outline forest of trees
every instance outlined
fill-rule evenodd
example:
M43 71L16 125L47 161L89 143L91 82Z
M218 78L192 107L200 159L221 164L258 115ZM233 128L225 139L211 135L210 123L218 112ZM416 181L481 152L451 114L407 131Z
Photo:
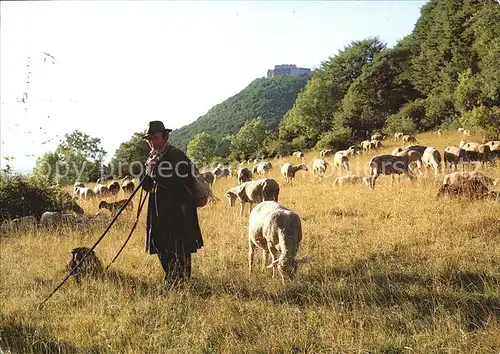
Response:
M365 139L376 130L389 134L398 131L411 133L443 129L455 129L460 126L477 131L488 139L500 139L500 4L495 0L431 0L421 8L421 15L412 32L390 49L378 37L354 41L319 65L309 80L289 77L256 80L238 94L211 109L207 114L191 124L173 132L170 142L186 151L199 164L204 165L213 159L228 160L289 154L295 150L317 148L342 148ZM126 156L121 146L116 156Z
M172 132L170 139L171 143L186 152L188 142L197 134L203 132L209 133L219 142L228 135L237 133L246 121L253 118L262 117L270 129L277 130L282 117L293 105L297 94L306 84L308 78L298 77L274 77L272 78L260 78L253 81L245 88L237 94L210 109L205 115L200 117L192 123Z

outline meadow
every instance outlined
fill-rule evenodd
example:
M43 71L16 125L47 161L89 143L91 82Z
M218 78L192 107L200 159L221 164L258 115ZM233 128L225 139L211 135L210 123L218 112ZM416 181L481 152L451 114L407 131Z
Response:
M400 184L391 185L391 177L379 177L375 191L360 185L334 189L332 176L314 181L310 172L299 171L293 186L284 184L276 162L271 160L275 166L270 175L281 183L280 203L297 212L302 218L304 234L298 256L309 255L311 263L301 267L294 281L283 285L279 277L272 279L270 269L260 269L260 252L253 273L248 272L247 212L239 218L239 205L231 209L223 196L225 191L236 184L235 178L216 181L214 190L220 201L198 210L205 244L193 257L193 279L180 288L164 289L159 259L144 252L145 212L129 244L104 278L84 281L80 287L70 280L39 310L36 305L63 279L72 248L92 245L107 225L96 225L83 231L64 229L52 232L42 230L1 235L0 264L1 287L0 348L20 353L500 353L500 203L486 200L436 199L436 193L442 181L431 174L412 183L402 176ZM95 250L106 265L119 249L134 222L135 214L122 216ZM446 131L442 137L429 133L418 135L419 143L440 149L459 142L460 134ZM373 153L352 158L351 165L365 167ZM80 203L89 215L97 211L97 200ZM487 167L485 173L492 177L500 177L500 165ZM378 153L389 153L398 143L385 140L385 148ZM307 156L308 165L319 152L309 152Z

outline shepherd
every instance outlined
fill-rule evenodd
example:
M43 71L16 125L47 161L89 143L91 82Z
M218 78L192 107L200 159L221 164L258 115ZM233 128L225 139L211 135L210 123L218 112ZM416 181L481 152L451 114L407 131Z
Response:
M165 274L165 283L167 287L184 282L191 277L191 255L203 246L203 241L198 218L196 201L191 192L194 181L195 166L183 152L169 143L168 140L171 129L166 129L162 121L151 121L148 125L145 137L151 150L145 165L146 174L142 186L149 193L146 234L146 251L150 254L157 254Z

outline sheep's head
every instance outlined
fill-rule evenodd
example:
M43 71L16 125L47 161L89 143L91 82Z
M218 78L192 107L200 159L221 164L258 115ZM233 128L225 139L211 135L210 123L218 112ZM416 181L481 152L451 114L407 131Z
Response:
M99 209L106 208L106 207L108 204L107 202L103 200L103 201L100 202L98 207Z
M227 198L230 205L232 208L235 204L235 202L237 198L236 192L235 194L233 191L228 191L225 193L225 197Z
M300 169L305 170L303 171L308 171L308 167L304 164L301 164L300 167Z
M309 259L306 255L305 257L299 259L293 258L289 258L277 259L267 266L267 268L277 268L281 275L284 282L284 278L292 279L295 275L297 271L300 264L304 264L309 263Z
M372 177L363 177L362 179L362 183L367 186L370 187L370 183L372 179Z

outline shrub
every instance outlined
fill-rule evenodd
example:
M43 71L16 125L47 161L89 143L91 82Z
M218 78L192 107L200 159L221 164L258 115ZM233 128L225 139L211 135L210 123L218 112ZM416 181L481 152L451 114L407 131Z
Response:
M29 177L21 175L6 175L3 179L0 189L0 221L31 215L39 218L44 211L63 211L71 207L74 203L70 194L58 188L50 188L48 180L38 177Z

